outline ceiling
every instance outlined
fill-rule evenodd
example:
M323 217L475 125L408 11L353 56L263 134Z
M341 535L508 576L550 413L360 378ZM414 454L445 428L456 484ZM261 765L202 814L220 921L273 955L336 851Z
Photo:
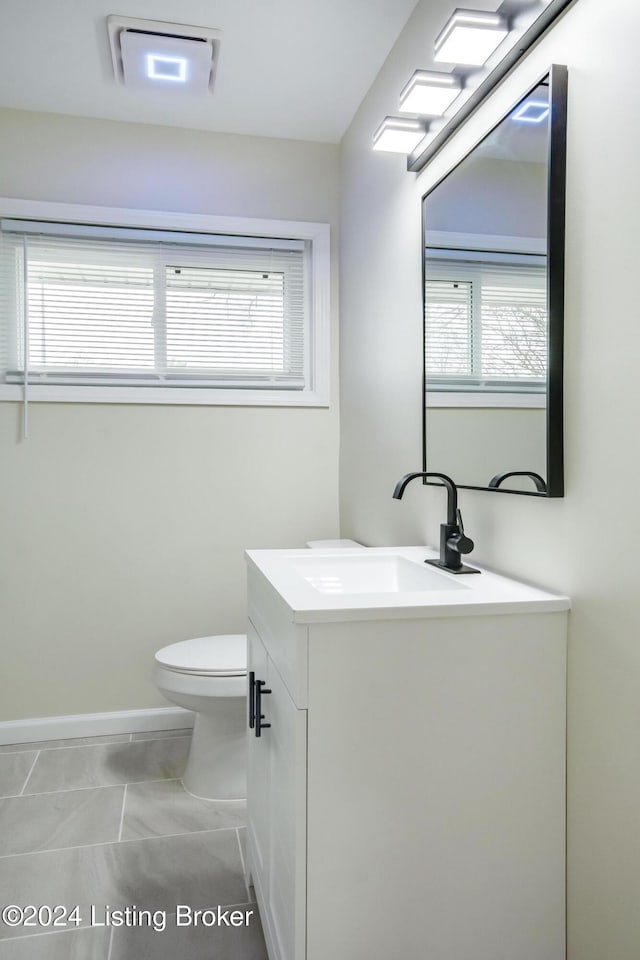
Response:
M239 134L333 142L339 141L418 0L126 0L0 0L0 106L133 122L158 124ZM200 97L167 96L164 91L132 90L115 84L109 51L106 18L110 14L222 29L221 49L214 94Z
M524 123L514 119L513 116L526 101L549 104L549 89L548 84L542 83L514 107L475 149L474 155L547 165L549 130L548 119L538 123Z

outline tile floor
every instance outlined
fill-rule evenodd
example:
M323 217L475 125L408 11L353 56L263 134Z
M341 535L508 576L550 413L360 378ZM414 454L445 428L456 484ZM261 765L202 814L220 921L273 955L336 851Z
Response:
M0 905L78 907L79 925L65 929L10 927L0 921L0 960L267 960L257 908L245 883L243 857L245 806L243 801L214 802L197 799L186 792L181 781L189 745L189 730L0 746ZM233 907L247 916L248 922L238 926L176 925L177 905L203 910ZM135 925L100 926L107 906L113 911L135 907L150 914ZM91 905L96 923L91 925Z

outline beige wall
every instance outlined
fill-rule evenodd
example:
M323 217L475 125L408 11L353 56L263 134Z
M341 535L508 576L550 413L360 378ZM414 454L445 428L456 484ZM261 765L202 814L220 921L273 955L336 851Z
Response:
M444 472L454 478L457 484L486 487L494 475L511 470L529 470L546 477L546 409L540 408L427 407L426 416L427 469ZM507 489L533 491L535 487L530 479L514 477L501 484Z
M341 500L342 533L373 545L435 542L444 510L443 493L413 484L399 503L390 497L398 476L420 466L421 386L420 196L555 61L569 66L566 328L566 498L554 501L462 491L466 530L478 543L472 559L573 596L569 658L569 960L637 960L640 942L640 829L640 614L634 546L640 539L640 515L636 504L640 454L637 438L640 403L637 379L638 312L634 285L614 280L634 277L640 261L638 218L638 162L640 138L637 104L637 41L640 13L636 0L619 0L613 7L596 0L580 0L419 178L407 173L403 157L371 153L371 136L383 116L395 112L398 93L414 69L431 67L425 54L434 36L425 27L439 5L444 22L452 4L438 0L422 0L397 43L342 143L341 307Z
M18 404L0 402L0 624L3 664L0 680L0 719L142 708L163 703L149 680L154 649L189 636L245 630L244 548L304 545L305 539L338 535L337 459L338 455L336 284L333 270L333 392L331 409L61 404L34 404L31 408L29 441L21 442ZM6 110L0 110L0 196L209 214L330 222L335 252L338 205L338 148L331 145L262 139Z

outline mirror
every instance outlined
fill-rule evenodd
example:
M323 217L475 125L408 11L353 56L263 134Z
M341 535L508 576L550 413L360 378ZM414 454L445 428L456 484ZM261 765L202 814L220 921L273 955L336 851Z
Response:
M424 303L424 378L423 469L450 475L460 487L552 497L563 496L563 408L564 211L566 156L566 67L555 66L454 168L423 197Z

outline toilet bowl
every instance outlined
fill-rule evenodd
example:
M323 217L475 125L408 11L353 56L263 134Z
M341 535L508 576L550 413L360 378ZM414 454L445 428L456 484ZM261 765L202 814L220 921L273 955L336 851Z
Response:
M194 731L183 782L189 792L201 798L225 800L240 799L246 795L247 716L246 704L247 637L243 634L201 637L172 644L156 652L153 679L161 694L168 700L195 713ZM362 546L355 541L334 539L309 541L307 547L319 549L338 549Z
M246 796L246 752L247 746L246 695L247 635L236 634L196 638L169 645L156 653L153 679L161 694L170 701L195 713L194 731L183 781L185 788L191 793L201 798L222 800L241 799Z

